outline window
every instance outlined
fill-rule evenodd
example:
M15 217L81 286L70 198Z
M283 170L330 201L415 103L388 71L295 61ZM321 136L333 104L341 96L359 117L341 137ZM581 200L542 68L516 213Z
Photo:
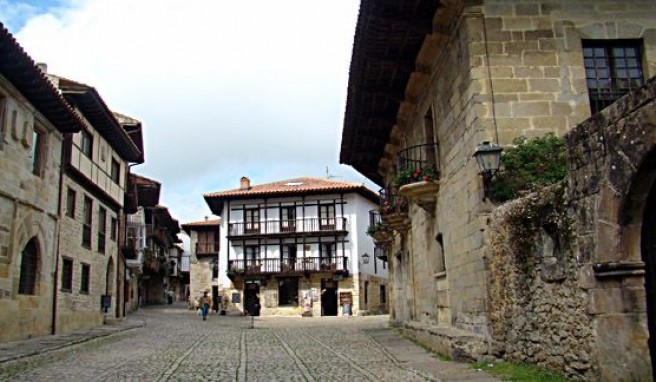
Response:
M110 234L110 238L112 241L116 241L117 239L118 226L118 222L116 218L115 217L111 217Z
M336 244L334 243L325 243L321 245L320 255L320 259L321 269L325 270L329 269L334 270L336 267L335 259L334 259Z
M66 208L66 216L73 218L75 218L76 193L73 189L69 188L67 189Z
M295 243L290 245L283 245L282 250L282 271L288 271L295 270L296 266L297 256L297 247Z
M257 246L247 246L244 248L244 252L246 267L247 269L260 266L259 265L259 247Z
M64 291L68 291L68 292L72 291L73 279L73 260L69 258L64 257L62 261L61 285L61 290Z
M380 285L380 303L383 304L387 302L386 290L386 286L384 285Z
M278 306L298 306L298 278L282 278L278 280L279 287L278 294Z
M92 221L92 209L93 203L91 198L85 196L84 201L84 214L82 238L82 245L87 248L91 248L91 239L92 233L91 229Z
M104 253L106 244L106 217L107 213L105 208L101 207L99 208L98 235L98 252Z
M36 286L38 278L38 262L39 264L38 248L36 238L32 238L22 251L21 260L19 286L18 294L35 295L37 290Z
M41 131L35 128L33 132L32 153L32 173L41 177L45 162L45 134Z
M80 283L80 293L87 294L89 294L90 290L90 265L88 264L84 264L84 262L81 266Z
M623 96L643 85L644 81L642 66L641 40L584 40L582 43L587 85L588 89L592 114L595 114L610 105Z
M111 165L111 178L114 183L119 184L120 184L120 171L121 167L119 162L116 159L112 158Z
M82 130L80 134L81 134L80 149L84 155L88 157L88 158L92 158L93 138L91 134L85 130Z
M320 206L320 230L335 230L335 204L325 204Z
M256 209L247 209L244 211L245 217L244 215L245 223L245 233L259 233L259 209L255 208Z
M368 295L369 285L369 281L365 281L364 284L364 301L365 309L369 308L368 307Z
M280 211L281 215L281 232L296 232L295 224L296 226L296 207L291 206L289 207L282 207Z

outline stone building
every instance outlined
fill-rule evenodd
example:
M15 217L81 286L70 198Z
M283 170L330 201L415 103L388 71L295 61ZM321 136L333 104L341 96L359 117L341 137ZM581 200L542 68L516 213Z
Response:
M210 219L206 216L205 220L187 223L181 226L184 231L190 236L190 243L189 276L190 279L189 288L189 293L190 303L195 304L197 299L205 292L210 292L213 302L218 306L219 302L227 308L227 301L223 301L223 297L227 292L224 290L220 290L219 279L219 256L220 234L220 219Z
M205 199L213 213L220 217L220 229L218 275L219 288L224 291L223 298L245 314L334 316L348 313L357 314L387 312L386 287L387 271L382 260L374 256L374 243L366 233L369 222L369 211L378 207L378 196L361 184L305 177L252 186L248 178L242 177L239 188L206 194Z
M389 250L391 320L425 343L458 359L476 359L488 354L539 363L577 378L592 380L617 380L618 374L642 381L649 360L644 358L645 335L627 322L649 322L641 309L640 277L629 276L634 271L640 273L639 223L622 232L624 214L601 213L593 235L587 234L586 248L592 247L601 258L590 260L604 270L593 272L593 265L580 268L592 276L570 284L575 296L585 295L586 301L573 311L590 319L590 337L600 339L578 354L547 353L546 332L532 332L527 322L533 311L501 310L493 281L506 285L490 267L490 248L485 236L494 205L484 199L484 184L473 155L478 145L487 140L505 147L517 136L537 137L552 131L561 136L588 118L601 119L599 112L656 74L656 3L641 1L519 1L479 0L452 2L434 0L377 2L362 0L355 35L340 159L382 186L389 210L382 218L392 224L398 235ZM586 203L631 203L610 192L593 193ZM512 331L506 332L497 313L518 318ZM591 150L603 133L574 151L573 158ZM628 295L637 303L628 308L615 303ZM631 174L632 165L602 162ZM564 294L553 297L567 306L577 305ZM540 346L514 346L518 337ZM649 190L654 175L650 173L640 190ZM630 236L633 247L614 250ZM563 328L554 341L574 335ZM614 263L633 263L637 270L626 264L614 269ZM576 331L572 325L555 320L557 324ZM630 355L618 357L620 350ZM592 285L589 290L578 284ZM547 306L531 305L538 310ZM613 322L618 332L612 333Z
M146 216L145 208L155 208L159 203L161 184L153 180L134 173L129 173L128 187L126 195L126 209L125 239L122 249L128 271L126 299L126 311L131 312L138 310L141 300L140 292L144 289L142 277L148 249Z
M124 200L128 176L128 164L143 162L143 154L124 128L93 87L50 74L51 80L65 98L83 118L84 129L65 138L64 147L60 205L61 212L59 250L55 282L58 290L56 302L57 331L67 331L101 325L105 319L115 319L123 316L124 274L124 263L120 257L119 223L124 221Z
M181 241L178 237L180 230L179 222L173 218L167 207L160 205L144 208L146 225L146 245L140 296L143 304L162 304L166 302L167 293L171 288L171 278L176 270L180 254L176 248Z
M68 104L0 22L0 122L0 342L12 341L54 333L53 303L55 264L59 236L59 190L61 178L62 143L66 136L80 131L85 126L80 117Z

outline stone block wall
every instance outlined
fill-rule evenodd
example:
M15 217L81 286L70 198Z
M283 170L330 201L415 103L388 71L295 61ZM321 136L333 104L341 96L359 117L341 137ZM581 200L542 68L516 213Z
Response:
M562 136L591 115L582 50L582 39L639 39L643 44L643 66L645 78L656 74L656 3L638 0L577 1L555 0L531 1L484 0L470 3L458 12L456 3L438 10L434 22L444 27L425 40L422 52L433 52L431 62L427 64L426 53L422 57L422 67L430 67L430 72L414 78L426 78L422 86L419 81L408 81L405 101L399 109L398 124L393 128L386 151L388 156L380 160L380 171L391 184L394 173L394 154L405 147L426 142L432 134L439 147L438 164L441 176L434 215L415 205L410 208L411 228L405 241L398 241L392 250L393 320L437 322L487 336L491 335L484 254L484 231L493 206L484 202L478 167L472 157L477 145L487 140L508 146L518 136L535 137L552 131ZM446 273L442 275L437 270L440 251L444 252ZM437 234L442 234L443 244L441 248L434 242ZM433 122L426 122L431 113Z
M117 302L116 283L118 251L118 243L110 238L111 218L118 218L116 213L108 206L102 203L98 198L69 176L65 176L62 192L65 196L69 188L76 192L74 217L62 216L60 223L61 235L59 245L59 278L56 282L58 292L57 313L57 332L65 332L81 328L88 328L102 325L105 315L101 308L101 296L107 294L112 295L112 304L107 313L107 317L116 317L115 311ZM85 197L89 197L92 201L91 249L82 246L84 202ZM61 289L62 266L64 257L73 261L73 287L69 292ZM107 211L107 225L105 247L104 253L98 251L98 229L99 219L98 211L101 206ZM89 294L80 291L82 263L90 266ZM66 212L66 197L62 197L62 211ZM108 280L108 268L113 270Z
M62 135L35 109L25 99L4 77L0 76L0 110L4 108L0 122L0 343L50 334L52 325L53 275L58 227L57 206L61 160ZM29 241L35 238L38 253L37 280L34 295L19 294L22 253ZM32 173L33 132L37 124L44 136L42 167L39 174Z

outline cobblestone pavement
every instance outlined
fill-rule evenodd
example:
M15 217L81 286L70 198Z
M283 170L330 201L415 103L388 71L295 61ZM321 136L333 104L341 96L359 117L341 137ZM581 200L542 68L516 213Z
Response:
M464 380L484 382L497 380L464 364L441 361L387 328L387 316L299 318L258 317L251 321L249 317L211 316L204 322L191 311L176 306L143 309L129 319L145 321L145 326L76 345L65 351L58 350L0 367L0 380L23 381L335 381L435 381Z

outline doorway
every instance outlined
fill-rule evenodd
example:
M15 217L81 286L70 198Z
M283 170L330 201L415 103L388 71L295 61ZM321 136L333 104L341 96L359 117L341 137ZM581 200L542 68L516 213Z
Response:
M217 312L220 310L219 307L219 293L218 286L212 286L212 295L213 309L216 313Z
M647 301L647 307L649 338L648 343L652 366L652 376L656 382L656 319L652 319L656 316L656 185L652 185L644 210L641 237L641 252L642 258L645 264L645 285Z
M244 313L253 316L260 316L260 306L261 304L259 295L260 289L259 281L245 281L244 300Z
M333 280L329 279L322 279L321 284L321 308L322 316L337 316L338 312L337 283L337 282Z

